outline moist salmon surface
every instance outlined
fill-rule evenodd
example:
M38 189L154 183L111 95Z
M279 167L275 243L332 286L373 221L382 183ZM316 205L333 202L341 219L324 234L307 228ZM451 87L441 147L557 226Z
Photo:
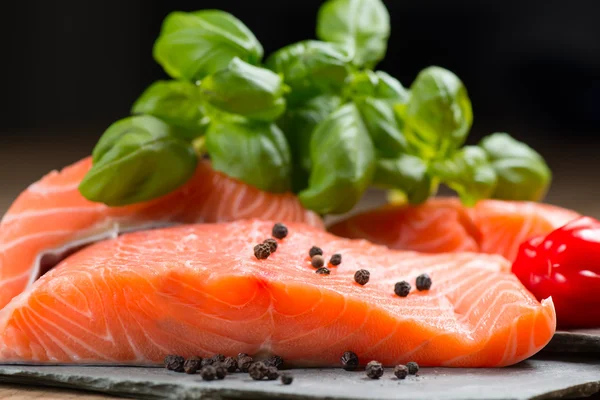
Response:
M367 239L375 243L385 245L391 248L433 253L467 251L501 255L510 260L515 260L520 244L532 237L547 234L580 216L577 212L551 205L532 202L489 200L481 200L473 207L463 206L458 198L440 198L431 198L420 206L398 206L390 205L349 217L330 226L329 231L342 237Z
M158 365L166 354L209 356L215 353L278 354L291 366L337 366L343 351L355 351L363 364L375 358L387 366L414 361L424 366L482 367L510 365L531 356L547 344L555 331L556 319L551 298L539 303L509 271L511 265L501 256L472 253L426 254L393 250L361 240L342 239L305 224L289 223L289 236L279 241L278 250L265 260L255 258L252 247L270 237L273 223L254 219L227 223L191 225L130 233L86 247L61 262L0 310L0 362ZM342 254L342 263L336 267L329 265L331 275L316 274L307 254L313 244L322 247L326 260L335 253ZM415 290L415 277L427 272L434 281L430 291ZM394 283L406 279L414 288L406 298L394 295ZM362 268L370 271L370 280L364 287L354 282L354 272Z
M206 160L199 162L195 175L181 188L163 197L150 201L122 207L111 207L86 200L78 191L79 184L93 164L89 157L59 171L53 171L26 189L11 206L0 224L0 308L31 284L43 271L42 256L60 254L101 239L117 236L121 232L165 226L180 223L220 222L246 218L278 219L284 221L307 223L319 227L323 226L319 216L303 208L296 196L290 193L280 194L266 193L215 171Z

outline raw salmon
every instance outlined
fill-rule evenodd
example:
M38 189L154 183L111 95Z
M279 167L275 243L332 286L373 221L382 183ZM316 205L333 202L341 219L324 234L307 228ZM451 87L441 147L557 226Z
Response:
M534 236L546 234L580 216L573 211L542 203L492 200L482 200L473 208L464 207L457 198L434 198L419 206L395 206L391 205L359 214L338 222L329 227L330 232L343 237L367 239L375 243L385 245L391 248L433 253L466 251L499 254L513 261L522 242Z
M510 265L502 256L473 253L451 253L432 255L386 249L363 240L343 239L304 224L288 224L289 234L267 260L257 260L252 247L270 236L273 223L247 219L230 223L190 225L125 234L90 246L68 257L0 311L0 362L157 364L168 354L207 356L216 353L232 355L242 352L261 355L280 354L290 366L337 366L344 351L355 351L364 365L373 358L389 366L414 360L421 365L464 367L504 366L524 360L544 347L554 334L556 321L551 298L538 302L510 272ZM327 260L333 253L341 253L343 262L327 275L316 274L307 254L313 244L321 247ZM430 291L413 291L405 298L394 294L394 284L403 279L415 286L415 277L428 272L434 282ZM369 269L371 280L363 287L353 281L356 269Z
M261 191L212 170L208 161L200 162L192 179L177 191L152 201L124 207L111 207L86 200L78 191L78 185L91 166L91 158L86 158L58 172L52 172L33 184L16 199L2 220L0 227L0 308L31 284L47 268L52 266L63 256L86 244L117 235L122 232L157 227L179 223L217 222L245 218L258 218L305 222L318 227L323 227L320 217L304 209L293 194L272 194Z

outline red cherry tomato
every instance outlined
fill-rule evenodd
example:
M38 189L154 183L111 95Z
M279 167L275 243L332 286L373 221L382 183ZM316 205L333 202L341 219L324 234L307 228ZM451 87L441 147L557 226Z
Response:
M557 325L561 328L575 328L600 327L600 221L589 217L581 217L554 231L544 237L535 237L522 244L511 270L531 292L539 300L552 296L557 315Z

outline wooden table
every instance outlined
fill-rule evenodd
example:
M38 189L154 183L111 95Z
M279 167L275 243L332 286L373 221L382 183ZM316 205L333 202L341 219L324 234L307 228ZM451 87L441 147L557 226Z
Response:
M94 394L77 391L71 391L63 389L36 387L24 387L20 385L13 385L5 384L0 386L0 399L7 400L58 400L81 399L88 400L111 399L118 399L115 397L107 396L99 394Z

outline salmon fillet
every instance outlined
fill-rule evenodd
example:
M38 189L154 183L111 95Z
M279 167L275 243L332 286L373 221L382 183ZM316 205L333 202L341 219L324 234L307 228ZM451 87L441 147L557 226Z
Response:
M501 255L514 261L521 243L532 237L546 234L579 217L579 213L543 203L493 200L482 200L473 208L464 207L457 198L432 198L422 205L416 206L398 206L390 205L356 215L331 225L328 230L337 235L350 238L361 238L396 249L401 249L432 253L467 251Z
M109 237L114 237L121 232L152 228L181 223L219 222L245 218L261 218L303 222L322 228L322 221L315 213L305 210L294 194L274 194L264 192L214 171L207 160L200 162L194 176L181 188L156 200L123 207L111 207L86 200L78 191L79 184L92 165L89 157L59 171L53 171L26 189L14 202L0 223L0 308L4 306L16 295L20 293L60 258L82 246Z
M289 224L289 237L279 241L278 250L265 260L255 258L252 246L271 236L272 222L249 220L228 223L192 225L130 233L86 247L66 259L0 310L0 362L114 364L159 364L166 354L199 355L248 353L281 356L292 366L337 366L344 351L355 351L363 364L375 358L387 366L414 361L425 366L481 367L512 365L540 351L554 335L556 320L551 298L538 302L509 271L511 265L501 256L472 253L455 253L431 255L386 249L363 240L343 239L304 224ZM334 253L342 254L342 263L326 275L316 274L307 254L313 244L321 247L327 260ZM427 272L434 280L430 291L413 290L406 298L394 295L394 283L405 279L414 286L416 275ZM362 268L370 270L371 279L364 287L354 282L354 272Z

